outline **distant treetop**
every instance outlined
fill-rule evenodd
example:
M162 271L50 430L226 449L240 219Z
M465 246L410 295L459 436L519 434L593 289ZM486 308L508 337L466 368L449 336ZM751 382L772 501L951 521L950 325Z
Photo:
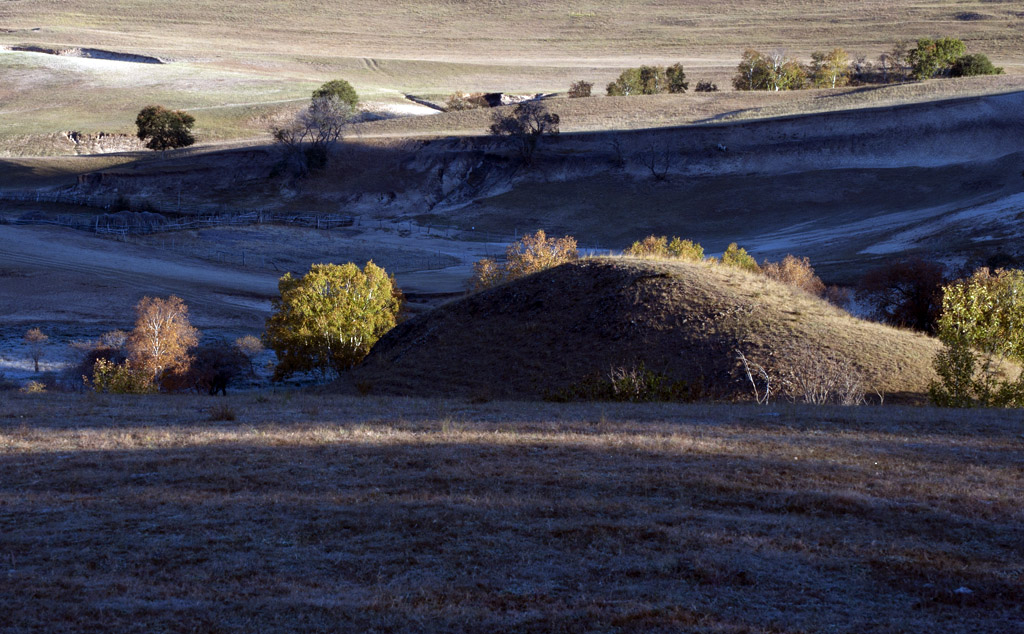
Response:
M336 97L339 101L344 103L353 109L357 107L359 102L359 98L355 90L350 83L345 80L337 79L325 83L315 90L312 94L312 100L328 97Z

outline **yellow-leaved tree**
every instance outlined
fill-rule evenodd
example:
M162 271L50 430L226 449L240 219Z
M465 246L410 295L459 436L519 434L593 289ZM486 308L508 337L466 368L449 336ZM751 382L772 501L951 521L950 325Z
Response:
M279 380L301 371L318 371L325 380L331 371L340 373L361 361L380 337L396 325L402 306L403 298L393 279L371 261L362 270L352 262L343 265L314 264L306 274L296 278L286 273L279 281L280 298L273 300L273 313L267 321L263 342L276 353L278 360L273 378Z
M134 368L145 371L154 378L158 378L165 370L183 374L187 370L190 362L189 350L198 343L198 332L190 323L187 305L179 298L173 295L165 299L148 297L143 297L135 307L136 315L135 327L128 337L127 344L128 358Z

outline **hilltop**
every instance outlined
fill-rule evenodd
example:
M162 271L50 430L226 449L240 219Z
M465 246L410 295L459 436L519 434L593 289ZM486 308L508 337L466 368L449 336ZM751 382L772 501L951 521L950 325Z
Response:
M737 352L767 369L776 380L816 372L841 373L862 378L866 393L906 400L921 400L933 373L929 364L940 345L932 338L857 319L818 298L755 274L713 264L627 258L594 258L571 263L455 301L403 323L382 338L349 379L364 391L439 396L533 399L553 396L615 368L645 367L694 386L715 398L746 399L752 396L750 384L738 369Z

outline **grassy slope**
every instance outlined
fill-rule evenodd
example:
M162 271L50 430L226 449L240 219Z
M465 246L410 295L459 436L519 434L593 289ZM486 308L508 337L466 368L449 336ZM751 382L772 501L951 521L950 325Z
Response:
M788 408L516 404L344 398L284 394L220 399L189 397L8 396L0 422L0 541L5 632L299 631L578 632L586 631L759 633L838 632L1010 632L1021 623L1021 490L1019 420L1001 413L885 408ZM209 420L225 410L238 416L234 422Z
M820 299L757 275L721 266L628 258L597 258L557 268L450 303L401 325L380 340L365 362L355 370L353 380L375 391L406 394L465 395L537 399L614 367L630 367L640 362L675 379L705 385L712 395L727 398L751 398L750 384L737 374L736 351L767 368L778 386L782 378L798 374L809 376L823 354L863 375L864 389L901 398L922 397L933 374L930 364L939 344L931 338L856 319Z
M965 38L973 50L987 53L1013 73L1021 68L1021 19L1010 5L970 2L861 3L855 11L837 0L789 2L770 7L753 0L678 3L597 1L582 7L564 0L540 6L520 0L499 3L469 2L325 2L194 3L179 7L147 0L111 4L87 0L68 2L4 3L0 10L0 45L88 46L157 55L177 63L160 66L73 59L17 53L0 54L0 98L5 116L0 122L0 150L21 155L53 151L42 137L65 130L127 132L139 107L151 101L196 110L201 141L261 135L274 117L305 99L313 85L337 75L349 78L369 101L400 101L403 91L439 96L458 89L527 92L564 90L572 79L588 78L600 88L624 66L646 61L684 61L694 78L713 78L725 89L743 47L786 48L806 58L812 50L839 45L872 59L898 39L946 33ZM616 115L610 123L644 125L648 112L635 121ZM984 19L962 20L957 14L974 11Z

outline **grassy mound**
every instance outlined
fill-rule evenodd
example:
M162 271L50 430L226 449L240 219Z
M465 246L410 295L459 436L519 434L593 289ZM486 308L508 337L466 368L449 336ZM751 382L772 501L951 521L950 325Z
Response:
M563 266L453 302L402 324L381 339L351 379L363 389L375 392L530 399L550 397L606 377L615 369L646 368L700 389L703 394L718 398L752 398L753 390L736 353L743 352L749 363L764 367L776 387L787 385L792 394L818 381L858 376L866 393L899 400L920 400L934 375L929 364L940 344L931 338L857 319L817 298L757 275L711 264L599 257Z

